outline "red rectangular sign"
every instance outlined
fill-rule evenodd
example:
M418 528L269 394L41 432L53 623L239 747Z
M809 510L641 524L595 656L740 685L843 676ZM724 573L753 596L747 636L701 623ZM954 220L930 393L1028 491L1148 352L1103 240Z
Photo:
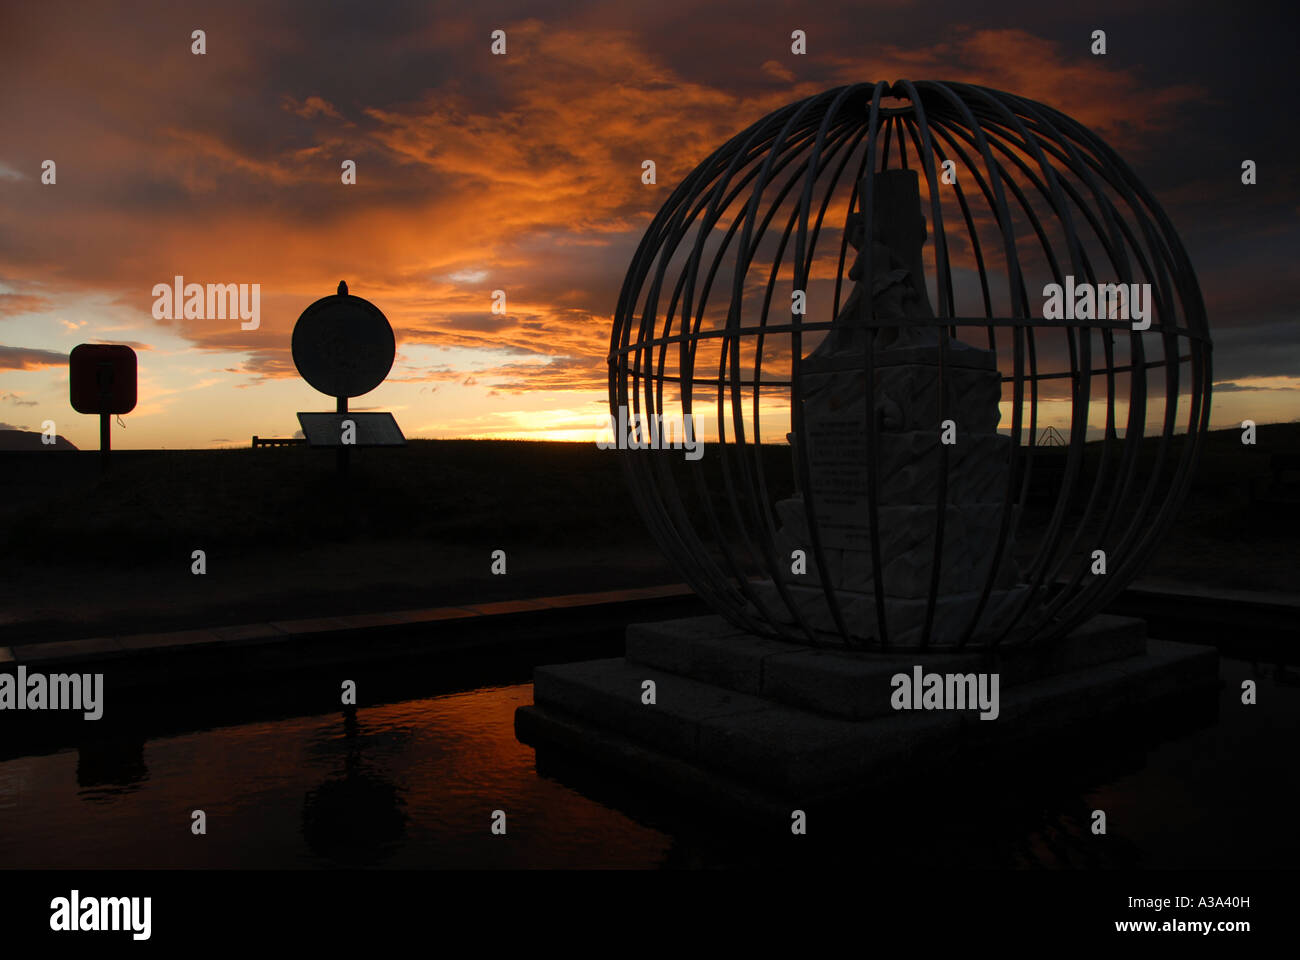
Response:
M137 358L134 350L124 345L102 344L82 344L75 347L70 354L70 398L72 407L81 414L122 414L130 412L137 403Z

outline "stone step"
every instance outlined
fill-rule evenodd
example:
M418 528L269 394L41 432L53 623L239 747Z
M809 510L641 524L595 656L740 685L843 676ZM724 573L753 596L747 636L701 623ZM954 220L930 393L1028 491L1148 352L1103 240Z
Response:
M1145 621L1133 618L1103 615L1094 617L1056 644L1024 650L998 650L982 653L954 653L950 651L915 651L897 654L850 653L761 638L731 626L719 616L703 616L628 627L626 651L627 661L741 693L846 719L862 719L890 713L891 679L897 672L909 673L916 664L931 673L999 672L1003 688L1033 679L1141 655L1147 648Z
M545 717L562 718L566 725L584 725L605 740L620 738L695 768L702 777L716 776L792 796L824 797L865 787L881 778L904 776L964 751L993 747L1000 741L1048 738L1118 711L1177 692L1209 687L1217 683L1217 652L1211 648L1151 641L1145 654L1022 683L1001 690L998 718L982 721L977 711L892 711L886 716L856 721L827 716L665 672L622 658L543 667L536 671L531 721L537 745L545 741ZM656 704L642 704L642 683L656 681Z
M534 702L578 717L598 719L601 724L638 740L682 755L693 756L698 742L700 725L705 719L771 708L771 703L760 698L655 669L620 658L614 658L536 668L534 675ZM653 680L656 685L656 704L642 704L643 682Z

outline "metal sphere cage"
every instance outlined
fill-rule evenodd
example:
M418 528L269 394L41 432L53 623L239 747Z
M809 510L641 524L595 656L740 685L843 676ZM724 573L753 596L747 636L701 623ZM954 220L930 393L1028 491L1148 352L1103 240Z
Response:
M609 358L609 411L629 424L623 457L630 491L652 534L689 584L736 628L803 643L863 649L987 648L1057 639L1103 607L1139 572L1185 495L1210 408L1211 346L1204 305L1190 262L1167 216L1118 154L1078 122L1041 103L975 85L903 81L840 87L778 109L731 139L682 180L647 229L627 273L615 313ZM912 332L928 328L933 357L910 378L919 391L900 416L934 412L916 431L915 455L901 475L887 455L897 439L880 413L885 331L901 321L883 316L872 291L850 303L855 283L889 284L879 245L882 171L914 170L923 247L912 270L933 314L907 320ZM860 434L810 452L812 361L838 324L860 388L841 392L860 407ZM997 490L954 507L963 455L963 359L976 354L992 357L995 436L980 442L998 454L976 473ZM1044 299L1051 284L1149 284L1148 327L1109 308L1048 317ZM833 508L816 491L829 475L828 449L863 483ZM664 424L693 422L706 455L695 461L663 442ZM904 563L912 590L891 598L891 563ZM858 538L848 551L833 545L832 520ZM908 506L891 505L888 491L903 484L916 494ZM798 506L801 539L791 540L789 504Z

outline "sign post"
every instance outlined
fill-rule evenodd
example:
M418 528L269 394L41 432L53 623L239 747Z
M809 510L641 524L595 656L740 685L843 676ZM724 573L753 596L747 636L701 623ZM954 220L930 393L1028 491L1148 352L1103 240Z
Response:
M70 386L70 402L75 411L85 414L98 414L100 418L100 453L101 467L107 470L111 447L110 416L131 412L137 402L137 358L133 349L125 345L111 344L80 344L73 349L69 358Z
M350 456L350 445L340 442L337 451L337 468L340 475L346 476L349 470ZM339 395L336 399L336 412L341 415L346 415L348 411L348 397Z

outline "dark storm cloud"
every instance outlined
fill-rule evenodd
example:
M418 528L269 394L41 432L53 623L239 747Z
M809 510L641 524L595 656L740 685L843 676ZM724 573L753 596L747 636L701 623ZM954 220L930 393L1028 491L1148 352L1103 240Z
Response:
M69 355L55 351L0 345L0 370L32 370L46 367L66 365Z
M1229 381L1252 377L1286 376L1300 377L1300 340L1295 319L1282 322L1216 331L1213 358L1214 376Z

